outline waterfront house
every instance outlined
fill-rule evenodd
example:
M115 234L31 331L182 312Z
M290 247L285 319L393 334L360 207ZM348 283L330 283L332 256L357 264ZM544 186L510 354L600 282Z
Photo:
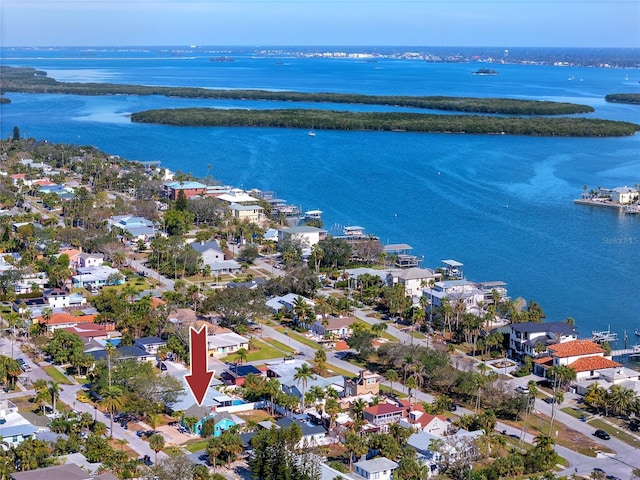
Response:
M613 367L615 368L602 369L598 371L598 377L575 382L576 393L580 395L585 395L588 387L594 382L598 382L598 384L607 390L614 385L620 385L635 392L636 396L640 396L640 372L626 367Z
M526 356L534 357L538 355L537 350L542 350L544 353L549 345L577 340L577 331L574 325L569 324L565 322L523 322L510 324L509 341L509 353L512 358L520 360Z
M623 187L617 187L610 190L611 198L612 202L620 204L628 204L632 203L637 200L640 195L638 191L630 187L625 186Z
M466 313L478 313L478 304L485 301L485 293L476 283L463 279L460 280L454 280L438 281L427 287L423 288L423 295L427 297L428 303L434 308L440 307L444 304L446 299L453 308L459 303L464 304Z
M387 281L387 285L392 286L396 284L400 284L404 287L405 296L412 298L416 304L429 284L434 284L442 278L442 274L434 271L428 268L421 268L413 267L401 270L388 272Z
M598 378L600 370L604 370L621 367L621 364L610 359L605 356L605 351L601 346L594 342L589 340L574 340L568 342L555 344L548 346L547 355L542 357L537 358L534 362L534 373L541 375L545 375L548 369L555 366L567 366L576 371L576 382L590 378Z
M206 194L207 186L199 182L191 181L180 182L176 181L171 181L163 183L163 187L165 196L172 200L177 200L180 191L182 191L187 199L197 196Z
M284 241L288 241L299 244L304 247L311 247L327 237L327 231L316 227L306 226L294 227L282 228L278 230L278 243L282 243Z
M232 203L229 207L233 218L234 218L240 222L259 223L264 219L264 209L259 205L244 205L236 203Z
M353 465L355 474L358 476L368 480L391 480L393 477L393 471L399 467L399 464L384 457L379 457L357 462Z
M380 390L380 377L378 374L365 370L360 370L359 375L354 378L345 378L344 383L344 393L345 397L359 396L369 394L378 395Z
M449 259L440 261L445 272L446 278L451 279L464 279L463 266L464 268L464 264L455 260Z
M407 244L391 244L383 246L383 251L387 257L396 268L409 268L418 267L420 260L417 256L408 253L414 248Z
M259 200L240 189L236 188L216 196L218 199L225 202L230 205L235 204L247 205L251 204L253 205L257 205Z

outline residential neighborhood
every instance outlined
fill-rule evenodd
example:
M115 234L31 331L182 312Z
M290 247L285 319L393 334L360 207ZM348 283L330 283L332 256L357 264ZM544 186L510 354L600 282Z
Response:
M626 479L639 467L636 442L640 442L640 373L627 361L640 353L634 346L621 353L606 341L581 337L573 319L546 320L539 303L510 297L505 281L475 281L483 275L450 258L429 267L406 243L384 244L358 226L345 227L344 236L333 236L322 224L321 211L303 218L274 208L273 194L216 184L181 173L115 158L93 149L69 149L38 141L3 140L0 161L0 292L1 298L0 377L0 471L4 479L218 478L272 479L276 468L295 479L430 479L565 478ZM200 402L190 380L202 369L210 376ZM197 354L191 334L204 330L203 345Z

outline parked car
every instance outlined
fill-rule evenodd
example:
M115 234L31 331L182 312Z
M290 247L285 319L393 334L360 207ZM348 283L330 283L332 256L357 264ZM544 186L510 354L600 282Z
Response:
M604 440L608 440L610 439L610 435L606 432L603 430L602 430L599 429L594 432L594 436Z
M516 389L517 392L525 395L529 394L529 389L526 387L522 386L518 386Z
M557 399L556 399L552 397L548 397L544 399L544 403L545 402L549 404L553 404L557 402Z

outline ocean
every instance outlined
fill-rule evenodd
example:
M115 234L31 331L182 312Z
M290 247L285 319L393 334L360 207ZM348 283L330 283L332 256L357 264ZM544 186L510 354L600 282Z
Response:
M389 132L317 131L313 138L304 130L257 128L197 128L131 124L128 115L139 110L193 106L227 108L292 108L300 104L233 100L228 101L126 96L94 97L10 93L12 103L1 106L0 134L6 139L16 124L24 135L54 142L89 144L133 161L160 161L163 166L204 177L209 174L226 185L275 191L277 196L306 210L321 209L326 230L339 235L345 225L360 225L384 243L409 243L425 267L437 268L444 258L463 262L465 276L472 281L506 281L511 296L539 302L550 321L574 317L581 337L589 337L592 331L610 329L633 346L640 323L640 217L571 203L584 188L631 186L640 183L640 136L617 138L540 138L503 135L472 135ZM0 49L3 65L36 67L58 80L231 88L398 95L436 95L522 98L591 104L596 110L591 117L640 122L640 106L605 103L607 93L640 93L640 70L530 65L491 65L500 75L480 76L470 74L486 63L439 63L393 58L368 59L262 55L225 49L220 55L234 56L234 62L212 62L210 51L159 49L5 49ZM392 107L351 105L307 104L311 107L341 110L398 110Z

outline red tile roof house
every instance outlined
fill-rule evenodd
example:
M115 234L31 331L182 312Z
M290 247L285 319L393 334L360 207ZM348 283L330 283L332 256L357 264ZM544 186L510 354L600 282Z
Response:
M393 405L388 403L383 403L377 405L371 406L364 409L364 420L365 420L376 426L382 427L383 434L388 432L388 424L397 422L407 415L407 411L406 407Z
M60 313L53 313L47 321L41 316L36 317L35 321L46 327L48 333L52 333L57 329L77 326L81 324L93 324L95 320L96 315L85 315L73 316L67 313L62 312Z
M402 427L412 428L417 431L422 431L439 437L444 436L447 432L449 425L444 415L434 415L425 412L422 405L417 404L412 406L406 418L401 419L399 423Z
M549 367L564 365L576 370L576 381L592 378L596 378L600 375L597 371L621 366L621 364L605 357L605 350L600 347L597 343L587 340L576 340L568 342L551 345L548 348L548 355L535 360L534 373L540 374L544 374Z

